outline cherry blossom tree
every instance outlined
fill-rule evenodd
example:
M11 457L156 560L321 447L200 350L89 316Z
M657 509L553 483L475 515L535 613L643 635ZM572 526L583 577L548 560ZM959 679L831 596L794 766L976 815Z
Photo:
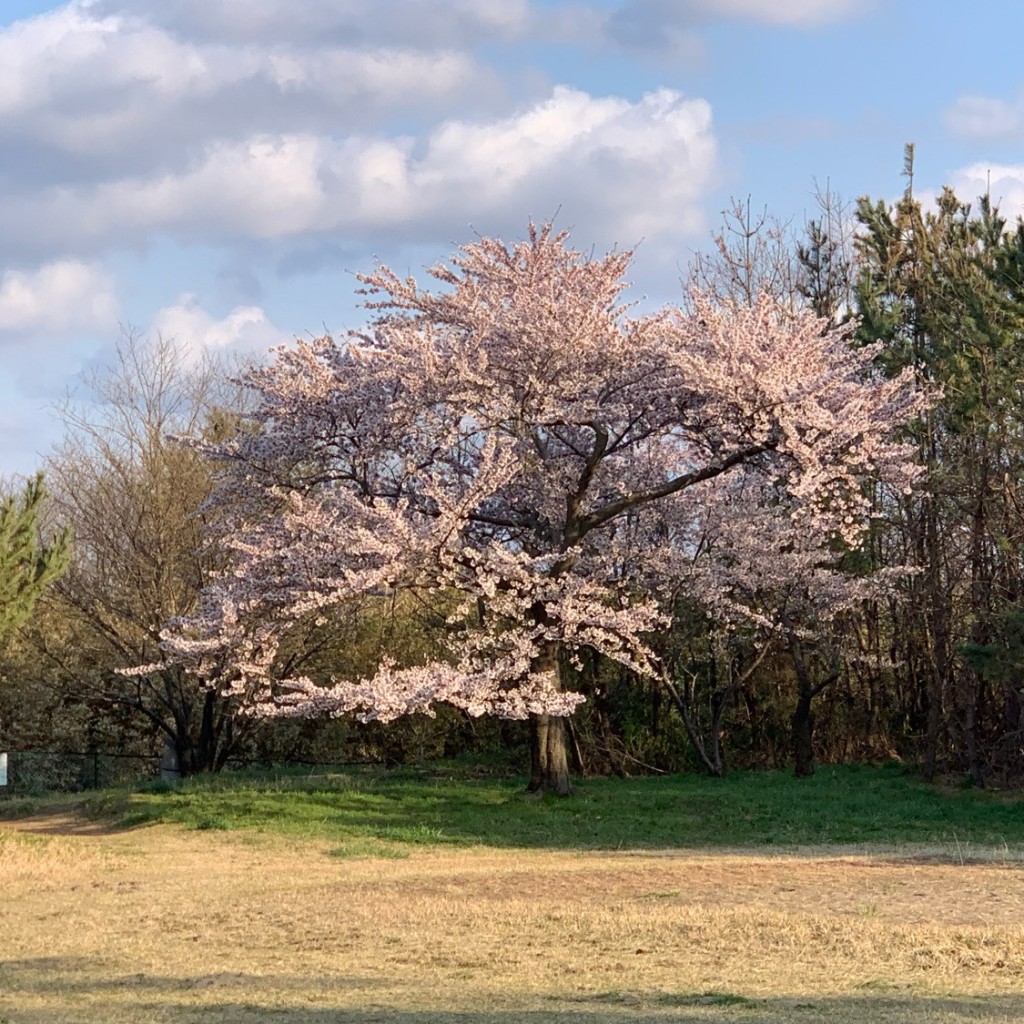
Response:
M848 334L807 312L786 312L767 296L747 308L694 293L686 307L640 316L622 301L631 252L592 257L569 248L566 234L531 225L526 240L512 246L484 237L429 271L437 286L428 289L383 267L360 278L373 321L341 342L327 337L280 349L271 364L246 375L255 410L248 428L223 443L191 442L220 467L216 522L230 565L204 592L199 614L171 623L164 635L165 658L189 663L225 689L262 687L261 713L290 716L355 714L385 721L447 701L474 715L491 714L533 722L531 789L571 792L563 723L584 698L570 690L568 668L587 648L643 674L658 674L650 638L666 625L665 604L681 564L695 561L708 511L730 500L743 473L755 472L784 490L786 527L855 541L872 510L862 482L871 475L900 488L912 486L917 473L890 432L920 407L908 374L887 381L872 370L873 349L852 349ZM393 594L413 590L449 610L445 658L423 665L382 664L370 679L292 677L282 670L281 646L300 624L329 622L349 602ZM708 572L691 574L708 602L727 586Z
M839 679L846 663L867 656L855 645L856 626L865 608L872 602L900 600L902 582L918 568L910 565L871 566L826 522L794 529L789 495L779 481L751 469L729 479L727 491L720 487L716 503L707 505L700 527L699 557L676 573L677 587L701 596L705 610L726 637L735 630L757 640L757 653L732 683L736 688L751 676L769 652L784 653L792 665L796 684L796 700L791 722L791 743L797 776L813 775L813 699ZM713 716L709 752L695 731L690 710L663 658L662 671L665 685L682 715L698 754L712 773L721 775L722 763L718 747L720 718ZM881 505L895 501L896 495L876 495Z

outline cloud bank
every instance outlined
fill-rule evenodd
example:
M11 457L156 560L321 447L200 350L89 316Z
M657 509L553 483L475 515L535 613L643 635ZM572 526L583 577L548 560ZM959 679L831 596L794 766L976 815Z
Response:
M11 251L25 262L73 257L87 259L164 234L184 244L229 245L243 241L330 235L386 244L450 239L454 224L500 231L561 208L571 222L585 224L590 241L631 243L642 237L689 234L703 225L700 204L716 173L716 146L709 103L663 89L632 100L555 85L518 99L500 93L493 73L457 45L488 38L519 39L564 23L592 24L596 14L583 6L543 12L523 2L393 3L395 18L367 18L365 3L290 5L263 0L242 6L211 2L167 5L76 3L0 32L0 154L20 153L0 185L0 228Z
M865 0L649 0L303 0L174 0L75 0L0 29L0 224L5 256L0 266L0 349L8 355L7 389L50 393L115 335L121 317L142 330L173 335L194 354L208 348L251 353L287 338L296 315L281 296L335 267L365 268L374 256L414 271L476 233L520 237L527 219L557 218L582 248L640 247L645 279L674 289L677 263L708 228L707 198L722 184L720 147L710 102L676 89L574 85L532 62L533 53L552 49L590 62L609 59L641 62L694 47L711 24L740 21L804 32L859 16ZM43 349L54 354L53 369L18 360Z

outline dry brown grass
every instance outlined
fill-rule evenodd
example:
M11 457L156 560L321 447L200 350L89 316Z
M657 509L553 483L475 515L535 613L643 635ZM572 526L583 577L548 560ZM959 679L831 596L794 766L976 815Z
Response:
M168 1022L323 1024L456 1022L460 1024L681 1022L1024 1021L1024 869L1020 865L943 863L940 859L814 854L775 857L700 853L626 854L416 850L408 859L336 858L322 846L293 847L284 841L239 833L184 832L161 826L126 833L65 836L52 820L37 835L0 825L0 1020L3 1024Z

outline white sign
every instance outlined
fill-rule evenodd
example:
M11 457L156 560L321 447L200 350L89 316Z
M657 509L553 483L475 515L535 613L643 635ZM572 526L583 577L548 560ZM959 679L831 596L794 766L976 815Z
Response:
M8 756L7 753L0 753L0 786L7 786L7 760Z

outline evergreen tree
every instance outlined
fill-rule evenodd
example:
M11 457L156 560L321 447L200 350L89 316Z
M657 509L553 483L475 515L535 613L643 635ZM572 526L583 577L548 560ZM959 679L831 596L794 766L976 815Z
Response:
M66 531L57 535L49 545L41 544L39 534L39 522L46 494L41 473L27 483L21 496L9 496L0 506L0 641L6 641L30 614L41 592L67 569L70 553L70 534Z
M1024 586L1021 567L1024 548L1017 483L1024 468L1024 418L1019 401L1019 383L1024 373L1024 276L1024 228L1011 233L985 196L974 210L946 188L930 212L912 194L913 150L908 146L905 169L909 185L896 206L860 200L858 306L863 341L883 340L882 362L889 373L912 367L921 381L940 390L943 398L920 418L913 431L921 461L928 465L929 491L885 511L897 528L890 532L888 557L915 562L923 571L910 582L912 592L894 629L894 649L907 683L904 711L908 728L923 736L924 768L929 775L943 767L962 768L978 783L1008 755L1024 768L1020 738L1021 696L994 667L1008 662L1001 649L1015 634L1011 627Z

